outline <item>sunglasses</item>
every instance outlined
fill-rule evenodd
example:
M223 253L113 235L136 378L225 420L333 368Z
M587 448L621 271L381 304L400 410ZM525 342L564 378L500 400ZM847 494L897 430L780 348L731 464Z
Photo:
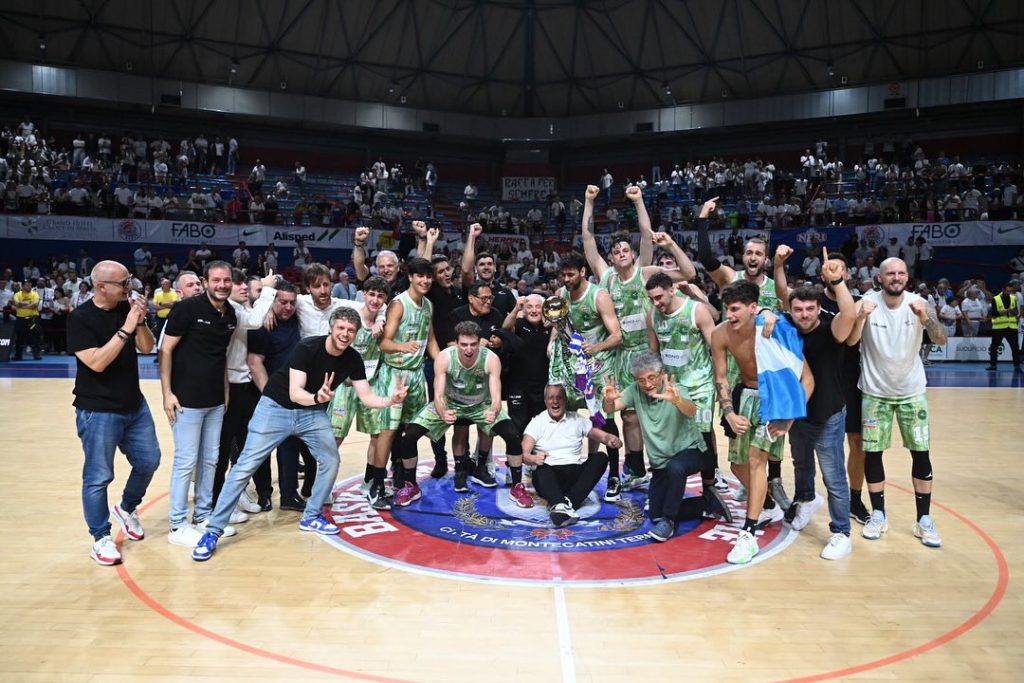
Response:
M492 302L496 299L493 295L485 296L475 295L471 295L479 299L482 301L487 301Z
M115 285L122 289L126 289L130 286L131 279L130 277L120 281L112 281L100 280L99 282L106 284Z

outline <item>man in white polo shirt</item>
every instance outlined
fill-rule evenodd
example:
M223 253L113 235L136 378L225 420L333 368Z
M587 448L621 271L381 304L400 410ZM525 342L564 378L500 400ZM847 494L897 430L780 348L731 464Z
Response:
M580 520L576 513L603 475L607 464L607 455L597 452L587 455L583 447L584 439L595 439L610 448L622 448L622 443L618 437L594 427L589 419L580 416L574 411L567 411L567 398L564 386L560 384L548 384L544 391L545 412L534 417L525 429L522 444L525 462L536 467L533 478L533 484L538 494L548 502L551 521L555 527L567 526Z

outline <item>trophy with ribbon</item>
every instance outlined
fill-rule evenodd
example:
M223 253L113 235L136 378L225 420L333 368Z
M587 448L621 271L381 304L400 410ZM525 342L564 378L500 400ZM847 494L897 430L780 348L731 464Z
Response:
M595 375L594 359L583 350L584 338L571 319L568 300L560 296L550 296L544 301L542 312L544 317L558 332L559 340L564 346L566 354L556 354L566 365L565 369L570 376L570 383L583 397L591 414L591 419L598 428L606 422L601 412L601 401L595 389L593 380ZM552 363L557 363L556 356L552 355Z

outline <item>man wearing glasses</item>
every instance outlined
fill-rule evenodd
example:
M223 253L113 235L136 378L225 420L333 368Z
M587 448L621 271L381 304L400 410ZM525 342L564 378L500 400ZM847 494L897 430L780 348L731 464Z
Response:
M139 385L137 350L148 354L155 344L152 333L145 323L147 307L143 298L129 298L130 275L126 267L113 261L101 261L90 273L95 289L94 297L73 309L67 320L68 350L76 356L77 370L74 389L77 427L85 457L82 494L84 516L94 542L89 556L100 565L113 565L122 562L122 556L111 537L110 512L117 519L129 541L140 541L145 535L136 511L161 460L152 417ZM120 446L132 468L119 503L108 510L107 488L114 478L113 466L115 451Z

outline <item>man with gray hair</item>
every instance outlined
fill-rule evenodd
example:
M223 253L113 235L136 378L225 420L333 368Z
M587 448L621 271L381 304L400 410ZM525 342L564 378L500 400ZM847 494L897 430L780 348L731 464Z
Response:
M556 527L565 527L580 520L577 512L601 478L607 465L607 455L598 451L587 454L583 447L584 439L592 439L610 448L622 448L620 437L595 428L589 419L567 410L568 398L563 384L547 384L544 390L545 411L534 417L526 427L522 441L524 463L537 467L532 478L536 492L548 502L551 523Z
M636 411L652 468L652 476L649 489L649 515L653 526L649 534L655 541L665 542L674 535L678 521L700 517L707 513L721 518L731 524L732 516L721 495L712 485L705 485L702 497L684 498L687 478L703 469L708 458L706 444L694 418L698 407L676 383L676 379L667 374L659 354L648 351L635 355L629 368L636 382L620 392L613 377L606 378L602 410L609 414L625 409Z
M386 280L390 288L392 298L409 288L407 282L400 282L400 272L398 256L391 250L382 250L377 253L375 260L378 275ZM362 282L369 278L372 274L366 263L365 243L371 234L370 229L366 227L357 227L354 234L353 241L352 264L355 270L357 281Z

